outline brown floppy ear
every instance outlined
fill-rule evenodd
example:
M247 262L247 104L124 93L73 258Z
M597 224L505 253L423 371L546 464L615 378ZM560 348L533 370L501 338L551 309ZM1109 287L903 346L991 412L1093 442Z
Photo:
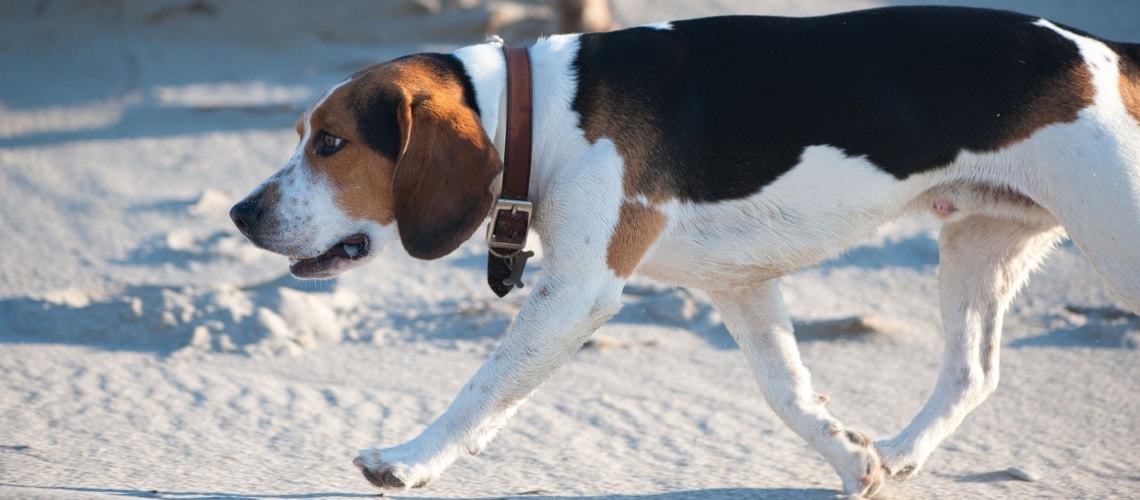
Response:
M396 164L393 185L393 209L401 241L408 253L416 258L433 259L447 255L470 237L489 213L493 200L491 184L503 167L497 152L481 126L475 112L466 106L450 106L433 103L429 98L421 99L408 96L397 110L397 119L403 139L402 150Z

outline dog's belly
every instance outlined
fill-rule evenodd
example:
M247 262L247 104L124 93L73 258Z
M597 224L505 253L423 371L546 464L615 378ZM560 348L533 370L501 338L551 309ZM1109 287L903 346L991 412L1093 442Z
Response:
M836 216L813 219L806 227L798 211L792 208L738 224L725 224L716 220L716 215L707 216L707 210L695 209L691 218L686 217L670 228L637 270L641 274L666 283L703 289L743 286L778 277L836 256L870 235L880 225L891 218L885 214L869 214L854 220ZM757 206L738 207L742 212L753 212ZM717 212L730 208L724 207Z
M674 202L660 207L669 219L665 231L638 268L638 273L672 284L707 289L742 286L777 277L835 256L869 236L879 226L906 211L912 202L936 182L933 176L919 175L901 181L877 168L865 159L848 157L840 149L824 146L814 146L805 150L800 164L753 196L731 201L711 203Z

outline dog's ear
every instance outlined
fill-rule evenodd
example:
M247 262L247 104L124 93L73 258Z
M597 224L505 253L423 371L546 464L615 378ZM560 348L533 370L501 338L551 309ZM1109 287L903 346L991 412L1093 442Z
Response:
M395 111L402 138L401 150L396 164L393 183L393 208L401 241L409 254L420 259L434 259L450 253L470 237L488 214L493 203L492 182L502 170L502 164L498 154L480 124L477 114L467 106L435 102L429 97L407 96Z

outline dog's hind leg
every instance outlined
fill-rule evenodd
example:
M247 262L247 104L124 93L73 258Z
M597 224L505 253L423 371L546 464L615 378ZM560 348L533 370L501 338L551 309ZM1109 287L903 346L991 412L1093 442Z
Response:
M1031 272L1064 235L1058 226L1048 224L1049 220L1015 220L976 215L944 225L940 239L939 291L945 343L942 365L934 391L924 407L902 433L891 439L874 443L885 467L894 478L905 479L918 470L936 447L956 429L967 415L980 405L997 387L999 372L999 348L1003 317L1009 303Z
M848 429L827 410L827 399L813 392L810 373L801 361L790 319L783 302L777 281L771 280L754 287L709 292L723 318L724 322L746 356L766 400L783 421L825 457L841 476L847 494L870 495L878 491L885 477L870 439L861 432Z
M1041 131L1028 141L1034 143L1038 159L1031 169L1026 169L1024 183L1013 183L1054 215L1061 223L1068 234L1127 308L1140 313L1140 44L1110 44L1046 23L1040 23L1076 43L1092 77L1093 105L1081 112L1076 121Z
M1140 313L1140 126L1132 126L1130 133L1104 134L1098 130L1089 132L1085 141L1068 145L1070 154L1079 154L1080 158L1065 158L1067 164L1054 169L1055 175L1040 181L1047 186L1041 198L1042 202L1062 224L1068 235L1106 282L1125 308Z

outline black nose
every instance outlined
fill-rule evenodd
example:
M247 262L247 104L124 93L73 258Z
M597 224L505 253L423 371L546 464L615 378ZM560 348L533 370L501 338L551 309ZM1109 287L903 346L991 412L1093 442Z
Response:
M230 216L236 226L243 235L250 236L250 232L256 224L260 215L261 210L258 201L256 197L250 197L241 201L233 206L230 211Z

